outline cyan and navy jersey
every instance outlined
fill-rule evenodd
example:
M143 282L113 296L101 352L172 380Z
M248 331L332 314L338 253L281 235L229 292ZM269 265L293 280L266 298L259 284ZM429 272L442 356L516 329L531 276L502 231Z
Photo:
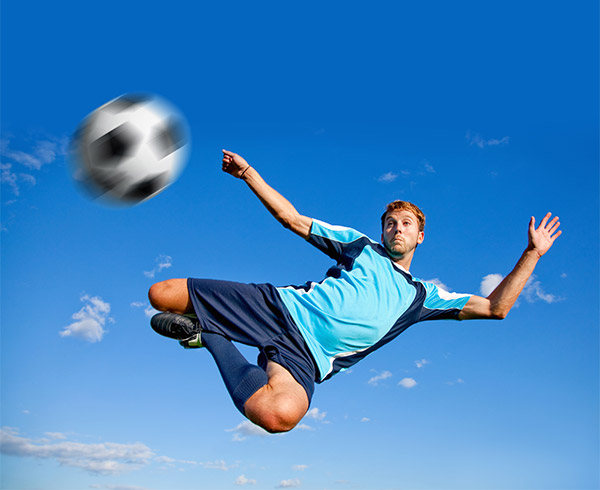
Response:
M314 219L308 241L337 262L327 273L325 279L320 282L308 282L302 286L291 286L277 288L282 300L296 323L311 352L319 370L320 382L351 366L369 354L392 340L411 325L421 321L439 319L458 319L458 315L471 295L449 293L432 283L419 280L392 261L383 246L357 231L349 228L330 225Z

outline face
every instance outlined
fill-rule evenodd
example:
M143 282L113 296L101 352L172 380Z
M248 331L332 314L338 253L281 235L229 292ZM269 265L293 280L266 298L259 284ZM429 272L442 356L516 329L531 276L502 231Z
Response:
M413 211L403 210L389 212L385 219L381 240L392 258L399 259L413 253L417 245L423 242L424 238L424 232L419 231L419 222Z

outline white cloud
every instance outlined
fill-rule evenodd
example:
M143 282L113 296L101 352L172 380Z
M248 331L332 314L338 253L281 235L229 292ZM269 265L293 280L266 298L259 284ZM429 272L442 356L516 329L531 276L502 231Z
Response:
M425 171L428 173L436 173L436 171L432 165L427 161L424 162Z
M489 274L483 277L480 286L480 292L483 297L488 297L501 282L505 278L501 274L493 273L494 274Z
M396 174L390 171L384 174L377 178L377 181L380 182L386 183L390 183L396 180L398 176L398 174Z
M325 411L321 411L316 407L311 409L306 413L305 418L308 418L319 421L323 421L328 413Z
M438 278L432 278L434 279L429 279L424 282L427 282L432 283L437 286L437 287L446 291L450 291L449 287Z
M560 275L561 279L562 277L563 279L568 277L567 273L564 273L564 272Z
M72 319L77 320L66 327L58 333L63 337L72 336L92 343L101 341L105 332L104 327L107 320L114 321L108 316L111 308L109 303L105 302L98 296L92 297L85 295L79 299L88 303L77 312L72 315Z
M68 141L67 137L60 139L46 139L37 141L34 145L32 151L28 152L17 150L11 150L8 148L9 142L5 139L0 146L0 153L2 157L10 161L24 166L30 169L39 170L45 165L52 163L59 158L63 157L67 154Z
M238 486L254 485L258 482L256 480L247 478L243 475L241 475L236 478L234 484Z
M179 460L166 456L159 456L154 459L155 462L166 465L168 467L174 467L177 465L188 465L210 469L214 469L223 471L227 471L237 466L238 465L229 465L223 460L218 460L206 462L201 462L190 460ZM184 471L181 468L180 471Z
M3 427L0 431L0 450L3 454L16 456L55 460L62 465L72 467L79 468L91 473L113 475L141 468L149 463L154 454L152 450L142 443L123 444L106 442L105 443L89 444L62 440L58 442L37 441L21 436L17 429Z
M144 313L146 317L150 318L156 314L160 312L159 311L153 308L149 303L139 302L133 302L129 305L134 308L144 308Z
M371 421L371 419L367 417L363 417L360 422L362 423L366 423Z
M57 432L45 432L44 434L51 439L58 440L66 440L67 438L67 436L61 433Z
M227 471L235 466L228 466L224 460L218 460L211 462L198 462L198 463L191 461L179 461L187 464L196 464L202 467L209 469L215 469L223 471Z
M21 172L14 172L10 163L0 163L0 183L8 185L12 190L15 196L20 196L20 183L25 182L32 185L36 185L36 180L34 176Z
M298 479L291 479L287 480L282 480L276 488L296 488L301 486L301 481Z
M36 185L36 178L32 175L19 170L24 167L28 172L32 170L36 171L40 170L43 166L49 164L66 155L68 142L67 138L61 139L46 139L35 142L32 151L28 152L9 149L9 141L5 139L0 140L0 155L2 158L0 165L0 183L8 185L12 190L15 196L20 196L20 183L25 182L32 185Z
M423 359L415 361L415 366L416 364L417 368L421 368L426 365L431 363L430 362L430 361L426 359Z
M545 292L540 282L535 275L531 275L525 285L521 295L527 302L532 303L540 300L549 303L554 303L563 300L563 298ZM480 287L481 296L487 297L502 281L504 279L502 275L498 274L487 274L482 280Z
M298 424L295 428L295 430L300 430L313 431L317 430L315 428L307 424Z
M374 385L378 385L379 381L392 377L392 373L389 371L384 371L384 372L369 379L368 384Z
M535 275L531 275L526 284L523 291L523 296L528 302L532 303L538 300L541 300L547 303L554 303L563 300L563 298L545 292L542 287L540 282Z
M465 137L471 146L476 146L482 149L488 146L496 146L508 144L510 138L507 136L505 136L500 139L493 138L486 140L477 133L473 133L469 130L468 130Z
M292 466L292 470L297 471L305 471L308 467L308 465L304 465L300 464L301 465L296 465Z
M144 271L144 275L149 278L154 278L156 274L160 272L164 269L172 267L172 259L170 256L160 254L155 260L156 266L150 271Z
M245 440L247 436L257 436L261 437L268 436L269 432L247 420L245 420L233 429L226 429L226 432L234 432L233 441L239 442Z
M91 487L89 488L95 489L118 490L151 490L146 487L142 487L133 485L117 485L111 484L103 485L93 484L89 486Z
M455 379L457 380L447 382L448 385L452 386L456 384L464 384L464 380L461 378Z
M398 384L398 385L408 389L412 388L417 385L417 382L412 378L405 377Z

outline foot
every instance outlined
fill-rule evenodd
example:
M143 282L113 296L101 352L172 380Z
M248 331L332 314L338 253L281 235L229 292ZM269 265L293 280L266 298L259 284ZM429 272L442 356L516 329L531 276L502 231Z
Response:
M165 312L154 315L151 320L151 325L154 330L161 335L178 340L180 344L185 348L199 348L203 347L201 340L201 328L196 316L185 316L169 312Z

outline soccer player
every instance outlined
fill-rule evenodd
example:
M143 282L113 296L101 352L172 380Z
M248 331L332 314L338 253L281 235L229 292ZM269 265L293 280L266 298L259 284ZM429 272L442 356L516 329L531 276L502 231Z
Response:
M336 261L321 282L308 282L301 286L276 287L270 284L249 284L203 279L172 279L153 284L148 296L153 307L162 312L152 317L151 324L156 333L178 340L184 348L206 348L214 358L227 389L238 410L254 423L273 433L289 431L300 421L309 408L315 382L320 383L389 342L414 323L438 319L503 319L515 303L538 261L550 248L560 234L558 218L548 213L536 229L534 216L529 222L528 245L514 268L487 298L474 295L448 293L434 284L414 278L409 271L416 247L424 241L425 218L418 206L398 200L389 204L381 218L382 226L381 244L350 228L335 226L299 214L292 204L266 183L255 169L237 154L223 149L222 170L244 181L279 222ZM257 365L248 362L232 342L238 342L259 348Z

